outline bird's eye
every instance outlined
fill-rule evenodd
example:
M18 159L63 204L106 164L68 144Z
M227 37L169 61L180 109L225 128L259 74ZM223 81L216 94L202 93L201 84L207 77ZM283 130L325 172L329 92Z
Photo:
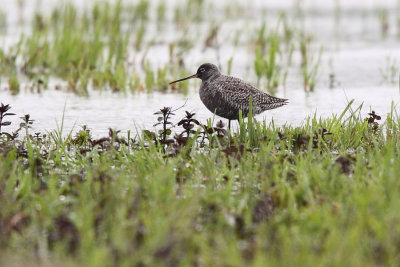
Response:
M200 72L204 72L205 70L206 69L202 68L201 67Z

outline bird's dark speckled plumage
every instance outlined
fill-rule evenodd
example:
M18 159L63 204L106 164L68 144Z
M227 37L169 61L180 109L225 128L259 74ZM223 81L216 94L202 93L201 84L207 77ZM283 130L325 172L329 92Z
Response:
M256 115L262 113L263 111L277 108L287 104L287 99L278 98L261 91L250 84L238 78L221 74L217 67L214 64L206 63L200 66L196 74L177 81L180 81L191 78L200 78L202 82L200 89L200 98L204 104L209 110L217 115L230 120L237 120L239 117L239 110L242 110L243 115L247 115L249 111L250 96L252 98L253 114Z

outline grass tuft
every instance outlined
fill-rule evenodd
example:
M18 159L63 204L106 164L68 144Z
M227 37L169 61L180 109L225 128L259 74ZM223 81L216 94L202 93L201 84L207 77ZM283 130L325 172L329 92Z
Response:
M75 133L63 133L61 129L45 134L31 132L30 126L35 123L28 114L22 117L26 134L18 138L7 132L8 123L3 124L0 140L0 218L1 244L0 262L10 264L10 261L34 258L44 262L58 263L67 258L69 263L75 265L112 265L161 264L180 265L218 262L224 265L257 265L261 262L273 265L323 265L329 263L335 265L389 265L397 261L399 229L391 227L398 221L399 180L400 119L394 106L384 121L375 111L363 115L358 107L352 107L352 100L342 113L328 118L309 117L299 128L287 125L279 127L256 120L250 116L247 121L240 119L239 128L228 134L223 122L209 122L205 125L195 119L195 114L188 112L176 125L172 121L175 111L167 107L155 113L156 131L145 131L137 136L121 136L119 131L110 129L109 135L98 139L93 138L88 127L84 127ZM10 114L10 106L2 105L2 114Z

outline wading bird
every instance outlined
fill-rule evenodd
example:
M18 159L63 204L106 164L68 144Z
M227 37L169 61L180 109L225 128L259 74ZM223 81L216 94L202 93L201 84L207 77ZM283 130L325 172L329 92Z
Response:
M274 109L287 104L287 99L278 98L270 95L260 90L238 78L221 74L218 68L214 64L206 63L200 66L195 74L188 77L171 82L171 84L193 78L198 78L202 80L201 86L199 92L201 101L210 111L221 117L228 119L229 121L228 127L230 128L231 120L239 120L239 111L242 111L243 116L247 116L250 108L250 97L252 100L252 111L254 115L260 114L266 110Z

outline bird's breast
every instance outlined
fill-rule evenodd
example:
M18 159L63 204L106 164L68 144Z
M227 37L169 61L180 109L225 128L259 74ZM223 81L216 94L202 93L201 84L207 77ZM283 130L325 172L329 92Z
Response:
M224 97L223 92L221 92L217 84L209 83L202 83L199 93L200 94L200 98L203 103L207 108L209 110L219 116L228 119L237 119L239 111Z
M213 84L205 82L204 81L201 85L199 93L200 94L200 98L203 103L210 111L214 112L217 107L219 106L220 102L219 95L218 97L217 89Z

